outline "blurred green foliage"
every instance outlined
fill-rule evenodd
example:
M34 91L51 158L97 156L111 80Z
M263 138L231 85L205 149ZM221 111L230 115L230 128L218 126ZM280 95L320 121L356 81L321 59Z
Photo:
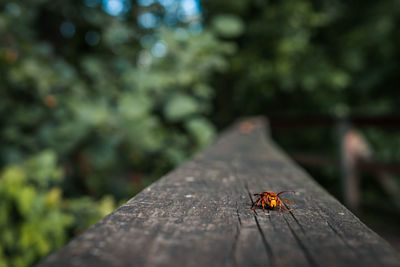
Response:
M126 1L131 8L120 16L110 16L102 8L103 1L26 0L0 2L0 242L0 266L28 266L63 244L67 239L83 230L114 209L117 202L125 200L206 145L215 137L216 127L223 127L238 117L257 114L274 115L293 115L326 114L340 117L355 114L385 114L396 111L400 100L397 90L397 75L399 71L400 5L395 0L381 1L304 0L274 1L244 0L202 0L203 22L186 20L170 24L159 22L168 19L169 11L157 1L142 7L134 1ZM287 148L312 149L320 147L329 152L334 153L336 144L327 142L334 133L317 129L297 134L294 141L292 131L274 136ZM377 152L379 159L398 158L398 152L393 149L398 137L392 136L393 142L379 131L367 130L367 135L374 146L386 146L388 152ZM137 18L149 12L156 18L154 27L140 26ZM327 184L334 186L337 180L329 178Z
M226 56L235 52L235 46L218 40L211 32L196 32L182 27L145 30L137 26L135 13L127 14L124 18L107 15L100 7L92 8L81 2L30 0L0 3L0 124L0 166L2 170L0 178L0 266L28 266L63 244L73 235L85 229L116 208L115 202L127 199L212 140L215 134L215 129L209 118L215 91L209 84L212 75L227 68Z
M60 183L63 177L63 171L57 164L56 154L50 150L46 150L19 164L9 165L3 169L0 176L0 266L28 266L53 250L63 245L68 239L70 230L77 232L83 230L113 210L115 206L114 201L107 196L96 202L83 197L66 199L62 196L62 190Z
M219 34L221 38L235 42L238 46L238 51L230 59L230 69L212 81L218 90L215 120L218 124L227 124L234 116L259 114L295 116L319 115L340 116L361 114L366 115L386 114L397 111L400 99L397 88L400 52L398 48L400 37L399 19L400 15L400 6L396 0L380 1L353 1L331 0L247 1L205 0L201 3L206 7L206 24L226 31Z

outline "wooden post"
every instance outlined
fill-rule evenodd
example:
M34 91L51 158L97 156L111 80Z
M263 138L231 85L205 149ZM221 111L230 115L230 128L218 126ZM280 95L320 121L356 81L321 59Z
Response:
M341 178L342 188L343 200L345 204L349 209L353 211L357 211L359 207L360 199L360 191L359 178L356 165L357 163L357 158L355 153L353 153L351 142L352 142L352 138L350 132L350 126L348 121L344 118L339 119L338 126L338 132L340 151L339 157Z
M264 119L255 119L241 122L222 134L215 144L183 165L147 188L57 252L45 259L39 266L184 266L284 266L400 266L400 256L389 244L368 228L355 216L315 182L274 144L265 134L267 128ZM295 211L280 212L277 208L264 212L260 209L252 211L248 203L254 201L254 192L295 190L297 194L286 194L285 197L297 203L289 206Z

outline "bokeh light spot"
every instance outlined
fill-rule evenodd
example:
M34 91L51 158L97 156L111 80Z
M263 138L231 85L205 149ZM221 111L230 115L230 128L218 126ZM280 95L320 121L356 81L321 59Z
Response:
M88 31L85 35L85 41L86 41L88 45L93 46L97 45L100 41L100 34L98 32L94 31Z
M109 14L113 16L117 16L120 15L130 9L130 2L126 0L103 0L103 9Z
M159 58L163 57L167 54L168 50L167 45L162 41L157 41L159 42L155 43L151 50L152 55Z
M194 0L183 0L181 1L181 5L182 11L183 11L185 15L190 16L194 16L199 14L200 10L199 4L198 1Z
M143 68L145 69L149 67L152 63L152 59L151 55L148 51L142 50L139 54L137 60L137 64L139 68Z
M72 38L74 36L75 32L75 26L71 22L65 21L67 22L63 22L60 27L60 31L61 33L64 38Z
M142 13L144 14L139 15L137 20L139 24L142 28L148 29L153 28L158 25L158 19L153 13L149 12Z

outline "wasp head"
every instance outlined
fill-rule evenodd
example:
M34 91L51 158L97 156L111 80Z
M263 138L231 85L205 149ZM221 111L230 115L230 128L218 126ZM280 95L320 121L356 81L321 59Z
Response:
M277 206L277 197L273 196L268 196L268 197L267 199L270 207L273 208Z

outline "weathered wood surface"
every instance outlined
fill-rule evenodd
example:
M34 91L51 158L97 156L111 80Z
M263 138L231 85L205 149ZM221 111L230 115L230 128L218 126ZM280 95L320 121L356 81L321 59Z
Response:
M253 120L249 123L237 125L221 135L217 142L207 150L150 186L60 250L43 261L40 266L216 266L400 266L400 256L389 244L368 228L349 211L317 184L273 144L266 136L266 126L262 120ZM280 212L275 210L263 213L260 209L253 212L248 205L252 194L267 190L278 191L285 190L296 190L296 195L286 195L296 202L293 212Z

